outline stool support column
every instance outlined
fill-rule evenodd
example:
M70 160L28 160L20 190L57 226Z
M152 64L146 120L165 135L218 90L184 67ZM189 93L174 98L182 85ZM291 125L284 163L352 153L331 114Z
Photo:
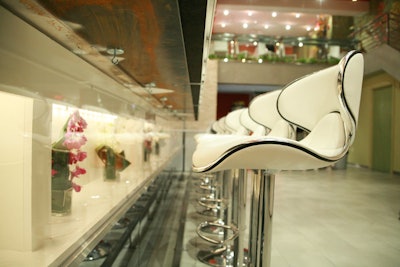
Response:
M238 228L239 232L238 236L235 240L234 245L234 251L235 251L234 255L235 259L234 262L234 266L243 266L245 262L244 251L245 246L244 245L244 241L246 226L246 211L247 199L246 195L247 187L247 179L246 170L240 168L237 172L237 177L236 181L237 181L236 195L237 199L236 210L236 215L234 219Z
M251 266L270 267L271 255L271 245L272 223L273 213L274 197L275 175L265 170L254 171L252 197L251 218L252 222L250 232L249 254L250 258Z

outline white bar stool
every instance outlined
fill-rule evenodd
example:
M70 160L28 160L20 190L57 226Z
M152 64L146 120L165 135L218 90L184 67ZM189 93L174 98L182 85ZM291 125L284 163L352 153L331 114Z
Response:
M258 245L254 254L251 259L254 266L270 266L270 252L273 206L273 193L275 173L281 170L301 170L314 169L329 166L342 158L347 152L355 137L361 94L364 67L362 53L355 51L351 51L336 65L299 79L288 85L283 89L278 98L277 106L280 116L290 123L307 131L308 135L303 139L299 141L286 138L241 136L234 139L212 143L204 144L196 149L192 158L194 172L212 172L237 168L244 169L248 168L261 170L260 177L259 221L257 235ZM255 105L257 99L250 105Z

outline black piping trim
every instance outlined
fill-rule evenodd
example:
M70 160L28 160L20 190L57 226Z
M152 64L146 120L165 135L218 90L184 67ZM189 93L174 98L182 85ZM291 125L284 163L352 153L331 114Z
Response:
M350 52L349 53L347 60L346 58L345 64L343 67L343 71L341 79L341 88L342 86L341 96L345 105L347 110L348 110L351 117L354 123L355 126L356 124L356 119L352 111L347 102L345 94L344 85L344 77L345 71L347 67L348 63L352 57L356 55L361 53L360 51L354 50Z

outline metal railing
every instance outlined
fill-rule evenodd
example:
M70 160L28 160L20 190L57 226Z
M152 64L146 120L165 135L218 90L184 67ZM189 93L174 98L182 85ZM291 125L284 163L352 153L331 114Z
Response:
M349 37L351 39L356 39L360 45L359 49L363 50L367 52L374 48L384 44L390 45L390 46L399 51L400 51L400 15L393 13L384 13L363 26L355 30Z

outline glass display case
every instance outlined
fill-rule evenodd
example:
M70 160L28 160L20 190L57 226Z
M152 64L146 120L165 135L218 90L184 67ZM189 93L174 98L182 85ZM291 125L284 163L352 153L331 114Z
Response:
M0 158L0 212L3 216L0 225L0 266L65 266L82 262L111 229L119 228L121 236L127 235L122 229L133 229L136 219L124 219L135 204L143 203L143 195L156 199L151 190L160 183L157 178L182 149L182 130L183 122L167 112L158 112L142 98L134 94L100 71L6 10L0 7L0 24L9 26L0 28L0 112L0 121L4 126L0 134L2 152ZM145 218L144 214L135 218Z

